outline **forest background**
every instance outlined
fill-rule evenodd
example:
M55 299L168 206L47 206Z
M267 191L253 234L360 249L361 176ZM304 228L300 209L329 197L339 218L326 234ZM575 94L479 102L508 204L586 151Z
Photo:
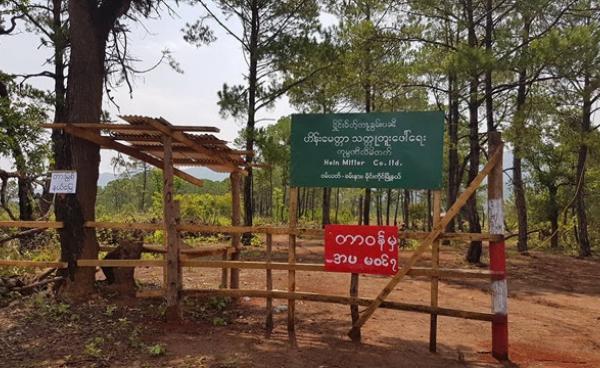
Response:
M182 21L177 30L184 41L201 49L211 48L228 37L245 68L243 76L222 81L222 88L215 92L220 115L239 131L232 143L241 149L254 150L256 155L246 157L250 175L244 179L244 224L285 224L288 216L290 152L289 148L290 116L280 116L275 123L261 121L284 97L295 112L358 112L443 110L446 114L443 202L447 209L486 161L487 131L501 131L511 158L505 165L506 234L521 253L535 247L589 257L599 242L600 139L596 115L600 93L600 9L597 1L510 1L506 0L414 1L305 1L194 1L184 5L200 11L199 19ZM20 45L51 55L37 73L22 74L17 70L0 70L0 94L1 218L28 220L54 217L47 176L60 160L55 149L60 142L40 128L40 123L65 120L69 113L66 101L69 78L78 76L72 51L74 2L2 0L0 4L0 51L3 38L25 33L34 34L38 43ZM390 189L300 188L298 213L301 224L318 227L328 223L399 224L409 230L431 229L432 192ZM104 55L98 77L103 83L103 120L114 120L114 104L118 104L115 89L123 88L134 96L127 104L135 105L134 79L141 73L184 73L173 51L164 50L156 67L141 68L153 62L138 60L131 52L131 28L158 16L171 17L177 12L177 3L132 1L131 7L110 25L103 49ZM94 200L98 220L161 221L162 172L126 157L113 156L110 161L117 178L98 188ZM229 180L208 180L202 189L177 180L176 187L184 220L205 224L230 225L231 196ZM486 228L485 188L481 189L447 230L480 232ZM10 244L21 253L38 247L40 238L26 237ZM472 242L465 257L472 263L481 261L481 243ZM50 79L49 87L39 88L35 78ZM160 234L150 234L151 241L160 241Z

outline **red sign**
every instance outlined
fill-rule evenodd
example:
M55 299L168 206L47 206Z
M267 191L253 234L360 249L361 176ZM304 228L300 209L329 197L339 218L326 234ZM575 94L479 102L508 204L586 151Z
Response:
M398 228L394 226L367 226L345 225L326 225L325 230L325 270L335 272L363 273L372 274L395 275L398 270Z

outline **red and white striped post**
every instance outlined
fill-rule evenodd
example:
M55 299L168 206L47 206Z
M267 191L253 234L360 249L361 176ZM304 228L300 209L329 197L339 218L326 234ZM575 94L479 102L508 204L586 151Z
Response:
M490 173L488 177L488 200L489 230L490 234L502 236L500 241L490 241L489 246L490 270L494 272L491 285L492 311L493 316L492 325L492 354L496 359L503 360L508 360L508 314L507 309L508 299L506 273L506 259L504 238L503 189L503 163L502 156L498 163ZM490 157L499 148L503 147L500 133L496 132L488 132L488 147Z

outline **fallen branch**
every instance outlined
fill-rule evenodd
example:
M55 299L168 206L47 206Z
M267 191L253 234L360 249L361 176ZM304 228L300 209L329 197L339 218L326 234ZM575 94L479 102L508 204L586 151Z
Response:
M519 235L518 233L513 233L515 234L511 234L504 237L504 240L507 240L511 238L515 237ZM536 229L534 230L528 231L526 235L529 236L530 234L542 231L544 229Z
M57 270L56 268L50 268L34 278L35 282L38 282L44 280Z
M29 236L37 234L47 230L46 228L32 228L34 229L29 229L0 239L0 245L11 240Z
M51 283L61 281L65 279L64 277L56 277L54 278L45 280L33 283L19 288L15 288L12 290L16 291L21 292L36 288Z

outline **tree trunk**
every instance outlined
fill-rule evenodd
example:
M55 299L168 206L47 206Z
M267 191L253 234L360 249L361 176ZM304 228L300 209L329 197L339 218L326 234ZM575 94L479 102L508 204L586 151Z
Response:
M513 193L517 213L518 229L518 237L517 248L519 252L523 253L528 251L528 230L527 207L524 184L522 174L522 167L523 145L517 135L513 143L514 147L513 158L513 176L512 180L513 188ZM517 91L515 116L513 122L513 130L516 132L523 131L525 124L525 106L527 95L527 71L526 67L521 67L518 76L518 86ZM525 45L529 40L530 22L527 16L523 16L523 24L524 22L522 41Z
M246 150L251 153L254 149L255 133L255 121L256 105L258 54L259 13L257 0L251 0L251 13L249 43L249 51L248 98L247 118L246 131ZM253 226L253 211L254 211L252 198L253 192L253 172L251 164L253 159L253 155L246 155L246 169L248 174L244 181L244 226ZM243 245L249 245L252 237L251 233L244 233L242 239Z
M479 76L476 71L471 77L469 88L469 100L468 104L469 116L469 137L470 149L468 179L469 184L477 175L479 170L480 156L479 137L478 126L479 122L478 113L479 103L478 98ZM477 193L475 192L468 200L466 206L468 216L469 228L469 232L474 233L480 233L481 229L477 207ZM472 0L468 0L466 6L468 21L468 38L469 46L473 48L477 47L477 40L473 15L473 7ZM479 263L482 251L482 241L471 241L466 258L469 263Z
M331 188L323 188L322 210L322 225L323 227L331 223L330 218L330 212L331 192Z
M369 225L370 223L370 213L371 195L371 191L370 187L365 189L364 199L364 203L362 207L363 225Z
M588 151L588 147L585 143L581 143L579 147L579 151L577 155L577 170L576 174L577 192L575 196L575 209L577 216L577 240L579 244L579 257L588 257L592 255L592 251L588 234L588 228L587 215L585 205L585 185L586 163ZM586 122L582 123L582 128L585 129ZM585 102L584 104L584 109L586 109ZM589 108L591 108L591 104L589 104ZM584 142L583 138L581 141ZM587 118L589 119L589 114Z
M64 222L64 228L59 231L61 244L61 259L68 262L70 279L66 291L75 296L81 296L94 292L95 268L75 268L76 258L97 259L98 247L95 230L83 227L84 221L94 221L98 173L100 154L98 145L66 134L56 134L54 144L56 169L76 170L77 174L77 194L58 195L55 204L56 220ZM116 20L128 10L130 2L126 0L103 3L98 7L96 3L80 0L71 0L68 6L70 22L70 50L69 73L66 97L66 123L92 123L99 122L101 115L106 39Z
M358 203L358 225L363 225L363 197L361 196L359 196Z
M558 232L559 226L559 207L557 201L557 193L558 189L555 185L551 185L548 189L549 197L549 218L551 225L551 237L550 242L551 248L556 249L559 247L559 236Z
M403 209L403 222L405 227L408 228L409 226L409 219L410 221L409 215L409 211L411 199L410 196L410 191L406 189L404 190Z
M390 225L390 215L392 200L392 189L387 189L386 200L386 225Z
M397 190L397 195L394 212L394 218L393 222L394 226L398 226L398 220L397 222L398 217L398 213L401 200L401 191L399 190Z
M460 115L459 112L458 87L456 77L453 73L449 77L449 107L448 134L449 138L448 157L448 197L447 210L453 205L456 200L460 184L459 173L458 139L458 128ZM454 219L449 222L446 228L446 232L454 232L456 228L455 221Z
M340 201L340 188L336 188L335 208L335 211L334 220L336 224L339 223L338 220L339 209Z

